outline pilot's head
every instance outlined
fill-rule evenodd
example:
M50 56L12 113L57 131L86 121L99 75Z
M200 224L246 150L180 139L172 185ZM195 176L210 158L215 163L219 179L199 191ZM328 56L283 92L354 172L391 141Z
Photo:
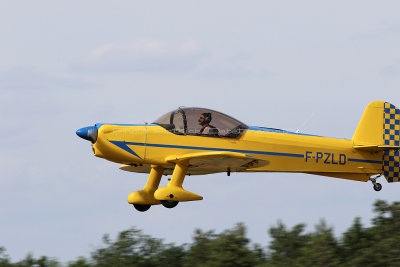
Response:
M200 116L198 121L200 125L208 125L211 121L212 120L211 113L202 113Z

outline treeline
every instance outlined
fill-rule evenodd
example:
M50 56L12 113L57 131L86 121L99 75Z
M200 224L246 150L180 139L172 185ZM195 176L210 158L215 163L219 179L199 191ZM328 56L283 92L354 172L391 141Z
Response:
M183 245L167 244L163 240L146 235L136 228L132 228L118 234L117 238L113 241L107 234L103 238L103 247L92 252L90 258L81 257L66 264L61 264L57 260L43 256L36 259L31 254L21 261L12 264L4 248L0 248L0 267L9 267L13 266L24 267L57 267L61 266L76 267L144 266L142 267L161 266L165 267L172 266L279 266L400 266L400 202L389 203L379 200L374 203L374 216L371 227L363 227L359 218L355 218L353 224L338 239L334 236L332 228L322 221L316 226L314 231L309 233L305 232L305 224L297 224L292 228L287 228L282 222L269 229L271 241L268 247L264 248L256 244L252 244L246 236L246 227L240 223L231 229L218 233L210 231L195 230L192 243Z

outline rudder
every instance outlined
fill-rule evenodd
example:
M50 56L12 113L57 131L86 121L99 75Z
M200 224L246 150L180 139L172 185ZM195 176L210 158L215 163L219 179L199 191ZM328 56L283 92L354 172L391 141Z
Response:
M383 163L383 167L384 175L388 182L399 182L400 172L400 154L399 150L386 150L385 152L384 150Z
M400 110L390 103L384 102L384 135L383 137L385 146L394 147L400 147ZM383 163L383 167L384 175L388 182L399 182L400 164L400 156L399 149L384 150Z
M393 105L389 103L385 102L384 105L384 133L383 137L384 141L384 145L387 146L399 147L400 145L400 110Z
M400 147L400 110L390 103L381 101L374 101L367 106L361 119L353 136L353 148L378 152L383 150L383 173L388 182L398 182L400 174L400 155L399 151Z

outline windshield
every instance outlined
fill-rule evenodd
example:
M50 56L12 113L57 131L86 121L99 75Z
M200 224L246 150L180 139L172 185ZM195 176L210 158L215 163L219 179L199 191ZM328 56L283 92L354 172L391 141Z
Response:
M155 121L154 123L159 125L171 132L175 134L193 135L215 137L230 137L234 138L239 136L243 131L248 128L245 124L223 113L208 109L200 108L180 108L164 115Z

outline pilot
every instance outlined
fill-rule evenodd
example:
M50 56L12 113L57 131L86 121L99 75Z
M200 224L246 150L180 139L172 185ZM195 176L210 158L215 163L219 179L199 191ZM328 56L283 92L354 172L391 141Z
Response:
M199 123L202 127L200 131L201 136L202 135L213 136L218 136L218 129L210 124L210 123L212 119L211 113L202 113L200 116L198 121Z

